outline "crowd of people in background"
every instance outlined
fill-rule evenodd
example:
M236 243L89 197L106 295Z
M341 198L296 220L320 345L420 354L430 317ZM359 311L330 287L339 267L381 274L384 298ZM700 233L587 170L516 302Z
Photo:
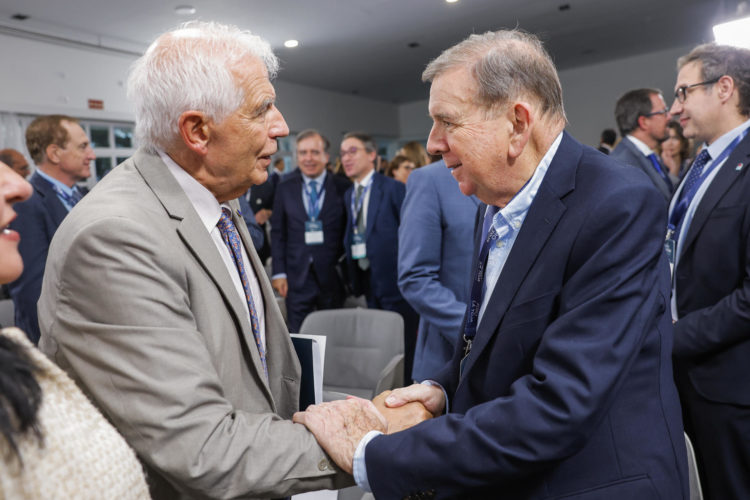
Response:
M619 134L605 128L596 148L581 145L566 132L561 86L551 59L536 37L513 30L471 36L430 63L422 78L431 83L430 113L435 123L426 142L409 141L388 160L366 132L350 131L334 143L314 127L297 131L292 170L276 155L277 139L289 134L271 83L279 65L268 44L255 35L215 23L198 23L161 35L134 66L128 83L141 149L88 192L76 184L89 177L94 154L87 135L74 116L38 116L25 133L35 170L18 150L0 149L0 281L15 304L15 326L0 334L0 450L11 467L0 467L0 496L46 497L44 475L61 461L60 415L71 411L86 416L64 431L77 437L96 434L102 458L65 468L72 492L86 472L105 483L110 498L148 498L172 498L177 495L276 498L304 491L356 484L383 497L493 498L499 483L515 498L555 497L601 488L603 498L685 498L687 485L683 427L694 442L706 499L750 498L750 402L746 394L750 348L750 201L747 172L750 155L750 51L707 44L680 59L672 105L658 88L629 89L612 105ZM357 306L394 311L404 322L404 381L418 383L394 392L389 399L395 412L406 402L419 402L429 422L387 436L387 422L368 401L331 401L296 414L300 372L289 339L312 311ZM112 480L102 463L123 472ZM475 468L455 474L469 457ZM509 82L527 69L532 77Z

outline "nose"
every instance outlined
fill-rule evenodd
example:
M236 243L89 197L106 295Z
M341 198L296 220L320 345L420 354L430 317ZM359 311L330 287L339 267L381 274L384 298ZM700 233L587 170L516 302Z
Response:
M0 161L0 192L2 199L9 203L13 203L23 201L29 198L32 193L31 185L22 177L5 164Z
M448 149L443 136L437 129L433 123L430 133L428 137L427 146L427 150L429 154L434 155L441 155L445 153Z
M669 118L679 115L682 111L682 105L679 101L679 100L675 98L669 110Z
M280 111L274 105L270 118L271 122L271 126L269 128L269 133L270 137L274 138L287 136L289 133L289 129L287 124Z
M92 147L89 145L87 148L87 159L90 161L92 161L96 159L96 156Z

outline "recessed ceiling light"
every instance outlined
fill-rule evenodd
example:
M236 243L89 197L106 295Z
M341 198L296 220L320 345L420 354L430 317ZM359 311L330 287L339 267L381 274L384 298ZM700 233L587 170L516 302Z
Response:
M179 15L191 15L195 14L197 10L195 7L187 5L183 5L175 7L175 12Z
M750 38L747 34L750 26L750 16L742 19L738 19L733 21L715 25L713 28L715 39L718 44L722 44L731 45L744 48L750 48Z
M292 39L291 39L284 42L284 46L288 48L293 48L298 46L299 44L298 40Z
M458 2L458 0L446 0L447 3L454 3Z

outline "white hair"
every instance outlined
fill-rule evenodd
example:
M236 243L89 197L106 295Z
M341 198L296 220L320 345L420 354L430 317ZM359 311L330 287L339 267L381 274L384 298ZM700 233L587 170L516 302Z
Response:
M150 150L157 148L166 149L179 138L178 121L181 114L189 110L198 110L203 112L212 120L219 123L242 105L245 97L236 75L237 69L250 58L258 58L265 65L269 78L275 78L279 64L268 43L258 36L235 27L212 22L191 21L160 36L132 66L127 84L127 96L135 105L136 126L135 133L139 145Z

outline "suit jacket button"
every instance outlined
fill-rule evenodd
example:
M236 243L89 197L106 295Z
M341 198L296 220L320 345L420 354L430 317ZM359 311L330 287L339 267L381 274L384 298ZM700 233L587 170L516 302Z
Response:
M330 465L328 461L329 460L323 459L319 461L318 468L321 471L329 470L330 469Z

